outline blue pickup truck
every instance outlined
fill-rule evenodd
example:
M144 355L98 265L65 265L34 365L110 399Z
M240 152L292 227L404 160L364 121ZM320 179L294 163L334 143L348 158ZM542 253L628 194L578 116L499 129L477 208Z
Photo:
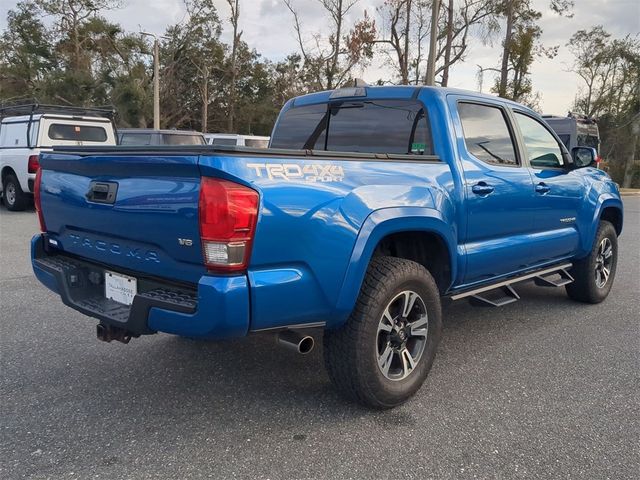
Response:
M563 287L573 300L594 303L603 301L611 289L616 270L618 237L623 225L623 207L617 186L605 173L594 168L595 150L581 146L570 152L537 114L521 105L503 99L458 90L427 87L371 87L362 85L302 96L285 103L274 128L269 149L209 146L70 148L42 154L34 195L42 233L32 239L32 263L36 277L68 306L98 320L98 338L128 342L132 337L162 332L193 338L224 339L273 330L280 342L303 353L313 348L313 336L303 332L322 331L325 366L340 394L375 408L389 408L404 402L419 389L431 368L441 334L441 299L467 299L482 305L503 306L519 298L513 285L529 280L542 286Z

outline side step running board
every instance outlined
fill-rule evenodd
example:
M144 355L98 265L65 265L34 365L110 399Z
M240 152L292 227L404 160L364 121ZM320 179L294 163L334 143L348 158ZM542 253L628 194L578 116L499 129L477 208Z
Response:
M470 298L472 298L495 307L500 307L515 302L520 299L520 297L511 285L505 285L486 292L474 295Z
M520 299L520 297L511 285L529 280L534 280L537 285L558 287L563 286L574 281L573 277L568 273L568 269L571 268L572 264L564 264L546 269L533 272L482 287L454 294L450 296L451 300L458 300L469 297L492 306L500 307L514 302Z
M534 278L534 282L537 286L552 287L558 287L566 285L573 282L574 278L571 276L567 270L563 268L555 272L549 274L543 275L539 275Z

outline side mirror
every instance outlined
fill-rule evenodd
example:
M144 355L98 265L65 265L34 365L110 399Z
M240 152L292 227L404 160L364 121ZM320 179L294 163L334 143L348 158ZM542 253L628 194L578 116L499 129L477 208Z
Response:
M596 165L597 153L596 148L586 147L576 147L572 149L572 156L573 160L574 168L582 168Z

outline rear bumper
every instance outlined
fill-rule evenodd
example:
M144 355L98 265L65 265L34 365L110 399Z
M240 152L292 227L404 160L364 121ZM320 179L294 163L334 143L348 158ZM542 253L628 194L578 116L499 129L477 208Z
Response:
M137 275L139 291L130 307L104 298L104 272L108 270L118 272L118 268L106 268L102 265L67 255L48 246L43 235L33 236L31 247L32 268L37 279L51 290L59 294L64 304L103 323L125 329L135 335L165 332L182 336L208 338L232 338L246 335L249 328L249 290L246 276L202 276L196 287ZM131 275L133 272L121 272Z

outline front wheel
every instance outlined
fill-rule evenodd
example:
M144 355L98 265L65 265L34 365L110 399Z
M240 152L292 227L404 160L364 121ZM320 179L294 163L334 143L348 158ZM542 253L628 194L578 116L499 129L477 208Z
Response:
M440 298L438 289L431 275L423 266L413 261L392 257L376 257L371 261L354 310L345 324L337 330L326 330L324 338L324 350L325 366L332 381L340 393L347 398L374 408L391 408L408 400L420 387L426 378L433 363L442 328Z
M617 267L618 247L617 233L613 225L607 221L601 221L594 242L592 250L588 256L574 263L571 273L575 280L566 286L566 290L569 297L577 301L596 304L606 299L612 287Z

